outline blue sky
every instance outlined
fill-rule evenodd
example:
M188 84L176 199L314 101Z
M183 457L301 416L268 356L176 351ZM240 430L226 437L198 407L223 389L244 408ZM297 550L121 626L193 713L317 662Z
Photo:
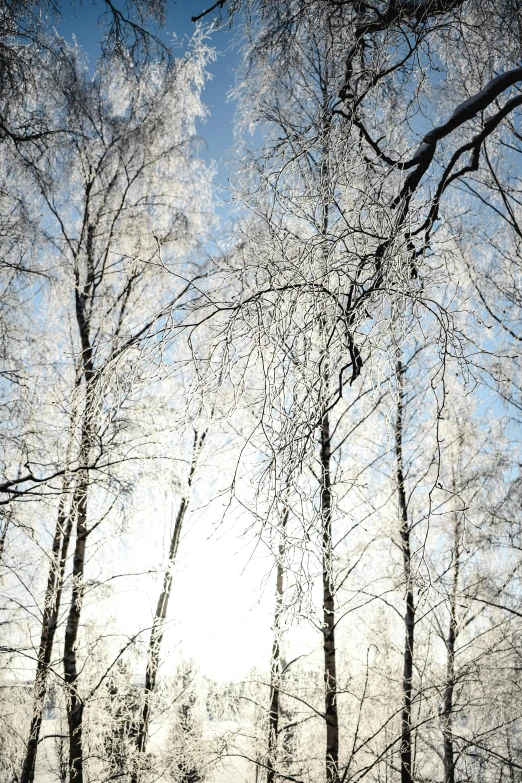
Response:
M201 152L206 162L215 161L218 167L216 183L222 188L227 186L227 173L224 165L227 153L233 142L233 124L234 106L232 102L227 102L227 94L234 84L234 69L238 61L238 54L232 47L233 31L220 31L213 33L211 42L218 54L216 62L212 63L209 68L213 78L207 83L203 97L210 114L205 123L201 123L199 131L205 142L205 149ZM74 35L78 43L88 53L90 64L94 64L99 53L99 42L101 31L98 22L104 4L99 0L96 4L90 0L82 2L70 3L65 2L61 3L62 20L57 29L60 35L70 41ZM209 5L209 0L168 0L167 22L160 36L168 42L173 32L181 40L193 33L195 26L190 17L199 13Z

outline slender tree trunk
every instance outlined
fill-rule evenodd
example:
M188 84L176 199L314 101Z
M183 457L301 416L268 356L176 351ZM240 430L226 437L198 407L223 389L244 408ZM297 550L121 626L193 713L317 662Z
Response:
M326 771L326 783L338 783L339 729L337 695L336 655L335 636L335 605L332 554L332 526L331 451L330 417L327 408L328 392L330 381L328 369L328 348L325 340L326 349L323 358L323 398L321 402L320 456L321 472L320 510L322 526L323 616L323 639L325 695L326 747L325 761ZM328 245L327 241L332 193L330 179L330 140L331 114L325 81L323 88L324 124L320 170L322 211L321 232L322 239L323 275L328 273ZM326 334L325 320L321 317L322 332Z
M37 752L42 722L44 703L47 691L49 666L51 661L54 640L60 608L65 568L73 523L73 513L65 514L66 495L65 488L60 501L58 516L53 543L48 579L46 590L40 642L34 688L33 705L33 713L22 771L20 778L20 783L33 783L34 780Z
M166 618L172 583L172 566L176 557L182 525L188 505L188 498L183 498L178 510L169 552L169 564L164 574L162 591L158 600L152 627L148 650L145 683L145 700L143 710L138 728L136 744L140 753L145 751L148 735L148 729L150 714L150 695L155 691L163 633L163 626Z
M513 751L510 734L511 726L506 726L506 742L508 754L509 767L508 765L509 775L511 783L515 783L515 769L513 763Z
M329 416L327 412L322 418L321 427L321 494L320 499L323 536L322 546L323 586L323 639L324 661L325 694L326 746L326 783L338 783L339 730L337 696L335 629L335 606L332 567L332 528L331 524L332 506L331 473L331 448Z
M86 475L81 475L73 501L76 514L76 542L73 562L71 603L65 632L64 651L64 679L68 689L68 705L67 712L69 735L69 766L71 783L83 783L83 757L82 744L83 722L83 702L78 692L77 644L84 591L84 578L85 556L87 533L87 513L88 479Z
M281 619L283 604L283 573L284 539L286 524L288 517L288 510L284 509L279 547L279 556L277 564L276 587L276 601L274 625L274 635L271 658L271 676L268 739L267 774L267 783L274 783L276 776L276 769L280 707L280 684L282 664L281 657Z
M447 651L446 682L443 699L443 735L444 783L455 783L454 741L452 728L453 700L455 681L455 647L458 634L457 611L457 598L460 564L460 515L456 511L455 516L453 581L450 597L450 619L446 647Z
M80 464L85 467L79 474L78 482L73 498L73 510L76 515L76 537L72 577L72 593L65 633L63 661L64 665L64 679L68 689L68 699L67 712L69 736L69 771L71 783L83 783L83 754L82 745L84 705L78 691L77 645L84 591L84 576L86 543L88 532L87 523L89 475L88 467L93 445L97 414L96 401L96 382L93 347L90 336L92 302L91 298L94 284L94 226L89 219L89 197L92 181L86 188L86 210L85 215L87 276L84 284L80 286L80 272L76 267L75 313L81 345L81 366L85 387L85 403L82 423L80 449Z
M145 699L136 734L136 746L139 754L145 752L147 743L150 718L151 696L155 689L159 664L164 624L166 619L172 584L172 570L176 559L183 523L190 500L193 480L198 461L206 436L206 431L200 435L194 431L193 450L186 494L182 499L178 511L171 540L168 563L164 575L162 590L157 605L152 627L148 650L145 683ZM132 774L132 783L136 783L139 779L139 769L135 768Z
M5 548L5 544L10 523L10 519L11 518L7 517L2 528L0 535L0 562L2 561Z
M404 403L403 380L404 368L399 358L396 363L396 375L398 387L398 398L395 431L396 475L401 542L402 546L404 576L406 591L406 604L404 617L405 635L403 662L403 677L402 681L403 703L401 718L401 783L413 783L412 746L412 691L414 648L415 610L412 571L410 535L411 530L408 517L408 511L405 487L402 440L403 436L403 407Z

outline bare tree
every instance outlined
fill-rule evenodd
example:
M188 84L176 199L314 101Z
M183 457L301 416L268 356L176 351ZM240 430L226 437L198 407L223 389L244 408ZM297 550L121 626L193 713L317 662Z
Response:
M130 83L116 62L102 63L92 83L79 70L76 53L71 50L67 63L55 77L69 107L69 121L74 132L68 143L54 150L56 170L68 170L73 178L74 193L63 180L50 183L43 169L49 160L34 159L24 151L25 162L40 190L55 232L46 227L48 246L60 255L63 272L62 290L73 297L72 321L73 343L80 356L77 386L72 404L78 407L75 454L66 456L61 472L66 475L53 550L44 616L34 716L24 770L25 779L32 780L41 719L41 711L62 586L67 549L74 523L75 543L71 580L72 593L64 641L64 675L70 698L68 712L71 779L82 780L82 730L84 702L79 690L78 640L84 591L84 575L87 539L98 523L89 523L88 502L94 467L100 475L110 464L110 442L118 442L117 415L139 377L128 357L152 329L191 287L185 282L165 301L165 310L146 296L149 278L161 272L168 281L176 274L163 255L175 246L180 258L196 241L198 216L207 210L205 178L186 176L184 196L167 184L178 166L190 168L193 145L193 121L201 109L197 95L203 83L202 70L207 54L197 49L182 62L155 65L138 81ZM186 199L190 187L201 199L186 210ZM110 96L119 90L120 105ZM65 510L71 488L70 511ZM74 194L73 213L69 209Z
M395 426L395 448L397 489L400 529L404 568L404 578L406 598L404 619L405 631L404 662L403 681L402 685L403 695L401 750L401 783L410 783L414 778L412 758L412 698L415 620L415 607L410 530L410 523L408 517L408 505L405 484L405 476L403 454L403 433L404 377L406 370L400 357L396 361L395 371L397 382L397 406Z
M270 669L270 687L268 733L267 772L267 783L273 783L276 778L278 743L279 745L280 697L282 672L284 667L284 661L281 650L282 622L282 615L284 608L284 568L285 530L288 518L289 510L285 508L281 522L281 531L276 569L276 600L273 631L274 635L271 654Z
M172 585L172 573L176 560L184 521L190 502L193 489L193 481L207 433L207 428L200 432L194 430L192 450L187 479L174 524L167 563L163 579L162 591L159 597L154 617L147 653L147 660L143 706L137 727L136 736L136 747L139 754L144 754L146 750L151 710L151 702L156 686L158 670L160 662L161 647ZM133 781L139 781L139 768L133 772Z

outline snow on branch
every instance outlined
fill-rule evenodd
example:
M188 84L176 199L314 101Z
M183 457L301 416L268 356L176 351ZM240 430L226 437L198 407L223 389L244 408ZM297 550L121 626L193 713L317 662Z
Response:
M437 143L459 127L485 109L507 89L522 80L522 67L518 67L494 78L480 91L460 104L445 123L434 128L425 135L411 159L402 166L406 169L415 167L414 171L407 178L399 198L396 202L398 204L402 197L411 195L417 188L423 175L428 168L433 158Z

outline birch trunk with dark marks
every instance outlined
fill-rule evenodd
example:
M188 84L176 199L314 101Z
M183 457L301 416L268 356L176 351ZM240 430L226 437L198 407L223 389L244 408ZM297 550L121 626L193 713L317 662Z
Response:
M455 513L453 560L453 574L450 597L450 613L448 633L446 641L447 658L446 669L446 680L443 699L443 710L442 714L443 724L443 750L444 772L444 783L455 783L455 768L453 722L453 701L455 682L455 647L458 634L457 607L457 599L460 565L460 546L461 526L460 513Z
M513 751L511 739L511 727L506 725L506 743L508 754L508 760L509 778L511 783L515 783L515 767L513 763L514 759L513 756Z
M72 505L67 511L67 502L70 485L70 478L66 472L64 477L58 509L58 513L50 560L48 578L45 594L39 649L35 676L33 698L33 710L27 745L19 783L33 783L35 775L36 761L42 722L45 699L47 692L50 666L56 629L58 624L66 563L74 519ZM70 464L73 444L74 418L71 420L69 441L66 453L66 465Z
M87 467L79 472L77 485L73 497L72 505L76 518L76 540L73 561L71 600L65 633L64 648L64 679L68 692L67 712L69 741L69 767L70 783L83 783L83 715L84 705L78 690L78 678L77 647L84 591L84 574L87 536L89 472ZM86 231L86 256L87 272L85 282L81 286L78 269L76 273L75 306L76 319L81 343L81 357L85 396L80 443L80 465L89 466L96 428L96 379L94 367L94 352L90 335L90 317L91 299L94 288L94 227L88 220L88 206L85 219ZM87 205L90 191L89 185L86 190Z
M332 457L330 423L328 401L330 384L327 331L326 320L321 315L321 325L325 346L322 374L323 387L320 403L321 418L320 427L320 514L322 529L322 575L323 597L323 640L325 695L326 748L325 758L326 783L338 783L339 741L335 632L335 592L333 576L332 537ZM329 265L327 241L332 200L330 177L330 133L332 117L329 106L326 85L329 73L326 73L322 93L323 103L322 154L320 165L321 197L322 218L321 225L323 274L327 274Z
M208 431L204 431L200 436L195 430L194 435L193 448L186 493L182 499L178 510L170 545L168 563L164 574L162 590L156 607L147 654L147 664L145 682L145 695L143 708L139 721L136 737L136 747L139 755L144 753L146 749L150 719L151 703L151 696L155 690L160 659L161 647L172 585L172 571L176 558L185 515L190 502L194 476L201 451ZM132 783L137 783L139 779L139 769L135 768L132 774Z
M77 646L84 590L84 578L85 558L87 534L87 515L88 481L87 476L81 476L73 500L76 517L76 541L73 561L71 602L65 631L64 652L64 680L68 690L67 714L69 735L69 765L70 783L83 783L83 752L82 745L83 723L83 702L78 690L78 683Z
M412 728L412 692L414 649L415 609L413 583L412 574L411 543L410 538L411 529L408 514L408 509L405 485L403 450L403 421L404 399L403 378L405 370L399 358L396 363L396 376L398 389L397 408L395 428L396 481L398 497L398 505L405 588L405 610L404 619L405 633L404 642L402 687L403 701L401 720L401 745L400 749L401 769L401 783L413 783Z
M10 524L10 518L6 516L0 535L0 563L2 562L5 549L5 545L8 531Z
M326 783L338 783L339 731L337 693L335 630L335 606L332 555L332 518L331 461L331 443L329 413L324 413L321 423L320 459L321 463L321 483L320 504L322 527L323 615L323 638L325 693L326 749Z
M33 715L20 779L20 783L33 783L35 774L36 760L43 715L44 704L47 691L49 670L60 608L65 568L74 519L72 511L65 515L66 496L64 492L60 501L58 517L54 537L47 585L46 590L40 642L35 679L33 701Z
M281 673L282 666L281 653L281 620L283 605L283 561L285 548L284 543L285 530L289 511L285 509L282 520L282 529L280 535L276 579L276 602L274 624L274 634L271 657L270 707L269 712L267 770L267 783L274 783L276 776L276 770L279 728Z

